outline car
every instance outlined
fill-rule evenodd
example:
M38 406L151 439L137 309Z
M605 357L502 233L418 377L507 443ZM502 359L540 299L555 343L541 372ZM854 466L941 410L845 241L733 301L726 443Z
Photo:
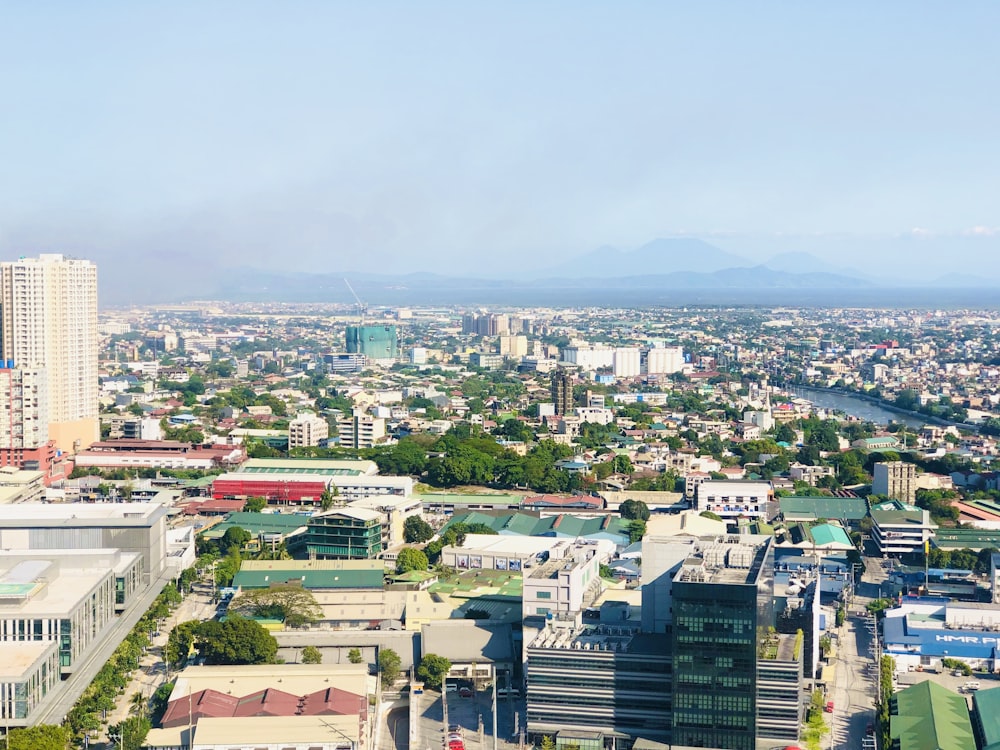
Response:
M456 692L458 689L457 685L453 684L446 684L445 689L446 692Z
M464 750L464 743L460 740L458 741L449 741L448 746L449 750Z
M825 712L829 713L833 713L834 709L834 702L832 701L828 701L825 706Z
M452 724L448 728L448 732L453 733L462 732L462 725Z
M871 722L869 722L866 727L866 736L870 736L874 735L874 724Z
M459 696L463 698L469 698L473 696L473 691L469 688L463 687L459 689Z
M448 741L463 741L462 733L458 732L450 732L448 735Z
M981 686L979 681L968 681L962 686L968 691L975 691L979 690Z

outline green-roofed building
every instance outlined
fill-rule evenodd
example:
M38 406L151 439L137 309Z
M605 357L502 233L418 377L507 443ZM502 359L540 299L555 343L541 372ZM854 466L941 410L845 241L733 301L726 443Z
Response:
M779 497L778 501L782 517L787 522L801 521L806 522L822 519L831 519L843 521L850 523L858 523L868 514L869 504L866 498L850 497L852 498L819 496L807 497Z
M938 548L947 550L960 549L970 549L977 552L989 548L1000 549L1000 530L969 528L939 528L935 533L932 543Z
M1000 750L1000 687L977 691L973 698L972 724L979 750Z
M240 472L247 473L272 474L310 474L328 476L370 476L377 473L377 466L373 461L358 459L332 459L298 458L279 459L275 458L253 458L244 463L240 468Z
M278 541L300 529L305 527L309 519L304 515L289 514L240 512L235 512L227 515L223 521L202 532L204 538L213 540L221 538L228 528L235 526L245 529L254 538L267 537L274 535L280 537Z
M244 561L233 582L233 587L245 589L266 589L276 585L291 584L310 590L370 589L380 590L384 587L385 565L379 560L278 560L274 561Z
M477 510L520 510L523 498L519 495L495 493L473 494L441 493L426 493L420 495L423 511L427 513L441 513L448 514L459 513Z
M468 525L481 524L487 526L500 535L525 536L544 536L562 538L583 538L606 539L622 546L629 545L629 520L610 514L578 516L567 514L550 515L542 517L539 513L525 512L500 512L473 511L465 513L456 513L442 531L447 530L452 524L461 523Z
M972 750L976 745L966 701L964 697L934 682L924 681L896 693L892 700L890 710L890 736L893 742L893 747L899 750Z

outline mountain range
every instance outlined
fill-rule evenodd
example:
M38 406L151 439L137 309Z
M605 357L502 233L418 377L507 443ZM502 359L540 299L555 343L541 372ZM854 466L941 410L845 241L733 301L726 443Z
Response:
M622 293L632 290L858 290L907 287L897 279L894 284L851 268L844 268L804 251L778 253L761 263L722 249L699 238L659 238L630 251L604 246L570 260L532 272L521 265L517 279L423 273L398 274L326 272L308 273L247 268L219 269L203 265L204 272L176 284L160 283L150 288L135 288L136 269L128 262L102 267L102 304L170 302L194 299L257 301L350 302L354 300L344 281L347 276L369 304L403 304L405 299L427 299L439 304L487 291L493 296L515 291L523 297L544 299L546 289L578 293ZM951 273L915 286L949 288L990 287L991 283L970 274Z

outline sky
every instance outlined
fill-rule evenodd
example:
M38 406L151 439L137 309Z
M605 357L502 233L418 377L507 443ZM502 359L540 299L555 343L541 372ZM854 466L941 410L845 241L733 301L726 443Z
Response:
M781 252L807 251L834 265L887 274L902 265L968 272L970 264L1000 277L1000 45L1000 4L993 2L544 2L335 2L40 2L7 4L0 20L0 257L60 251L131 269L154 269L169 281L196 268L215 273L243 267L303 271L422 271L508 275L572 259L604 245L630 250L658 237L696 236L759 262Z

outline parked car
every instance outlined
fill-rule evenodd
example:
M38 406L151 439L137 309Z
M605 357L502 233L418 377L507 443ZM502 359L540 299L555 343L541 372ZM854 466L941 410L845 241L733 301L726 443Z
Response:
M825 712L829 713L833 713L834 709L834 702L832 701L828 701L825 706Z
M463 698L469 698L473 696L473 691L469 688L463 687L459 689L459 696Z

